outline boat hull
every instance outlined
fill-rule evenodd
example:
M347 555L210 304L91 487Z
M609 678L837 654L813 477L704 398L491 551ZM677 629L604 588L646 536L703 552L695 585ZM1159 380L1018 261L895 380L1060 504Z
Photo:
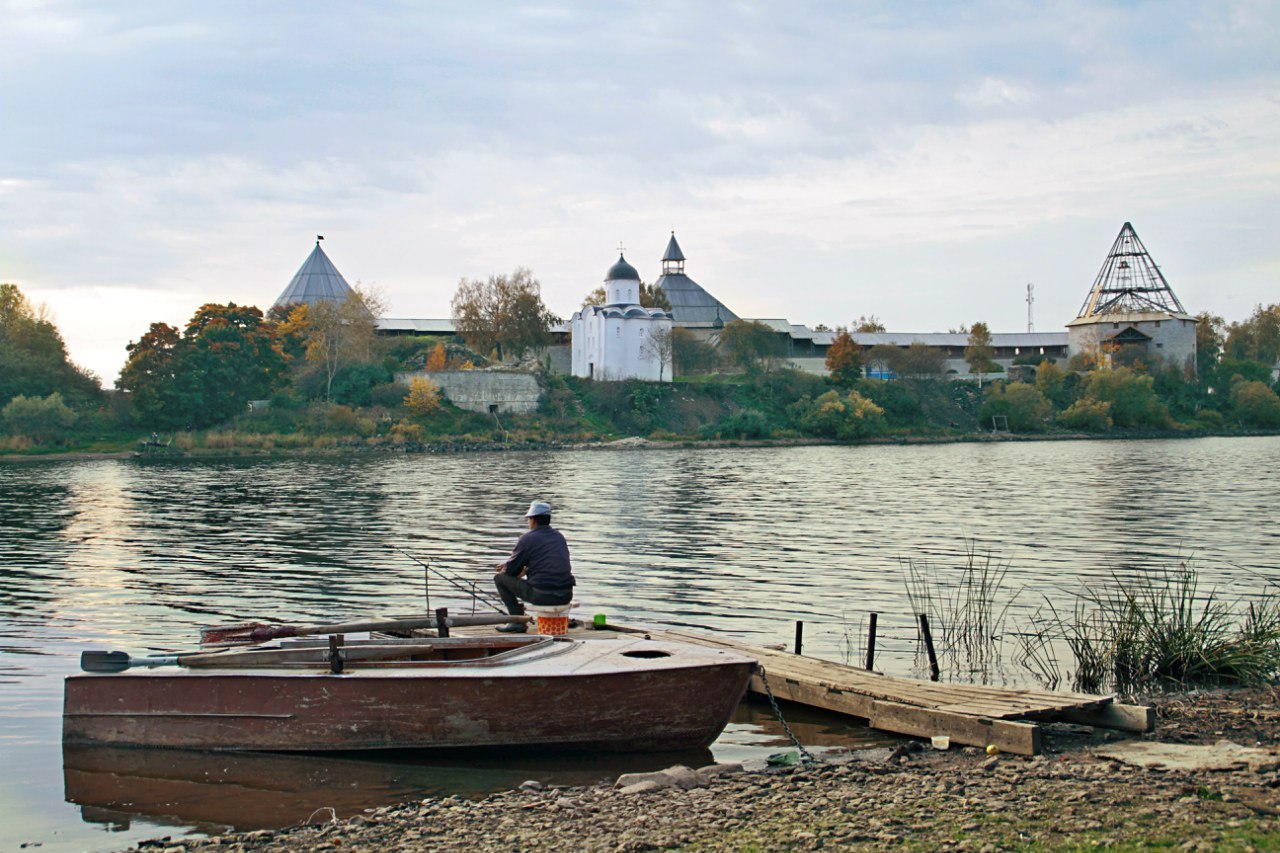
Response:
M565 672L462 668L424 673L410 668L370 668L342 674L272 670L201 672L182 670L72 676L66 680L63 740L69 744L102 744L222 750L310 751L498 747L573 749L608 751L673 751L706 747L722 730L745 691L754 663L739 656L703 664L614 671L588 666Z

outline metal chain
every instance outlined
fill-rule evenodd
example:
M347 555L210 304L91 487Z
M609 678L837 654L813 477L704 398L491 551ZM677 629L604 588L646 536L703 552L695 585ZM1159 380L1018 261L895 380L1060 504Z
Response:
M797 749L801 757L801 762L821 763L821 760L817 758L806 749L792 730L787 722L771 689L765 669L763 665L757 663L757 668L773 711L783 728L787 736Z

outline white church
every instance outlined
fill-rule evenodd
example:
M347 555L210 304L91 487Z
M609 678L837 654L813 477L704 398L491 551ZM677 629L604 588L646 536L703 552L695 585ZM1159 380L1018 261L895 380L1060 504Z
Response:
M673 321L672 315L660 309L643 307L640 303L640 275L620 254L618 261L608 270L605 280L606 303L600 306L588 305L571 317L571 373L575 376L604 380L637 379L647 381L671 381L671 356L670 337Z

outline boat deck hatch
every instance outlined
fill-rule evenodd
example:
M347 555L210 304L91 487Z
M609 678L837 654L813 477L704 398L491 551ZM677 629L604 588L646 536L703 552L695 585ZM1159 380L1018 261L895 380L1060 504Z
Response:
M650 659L670 657L671 653L666 651L656 650L633 650L620 653L625 657Z

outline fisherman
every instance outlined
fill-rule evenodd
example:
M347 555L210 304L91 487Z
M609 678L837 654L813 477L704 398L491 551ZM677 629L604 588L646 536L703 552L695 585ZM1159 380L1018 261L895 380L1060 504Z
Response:
M551 507L548 502L534 500L527 511L528 531L519 538L509 560L497 565L498 572L495 576L495 585L510 615L524 615L524 602L534 605L562 605L571 603L575 579L572 573L568 547L564 535L551 527ZM527 628L524 622L515 622L496 628L500 633L525 633Z

